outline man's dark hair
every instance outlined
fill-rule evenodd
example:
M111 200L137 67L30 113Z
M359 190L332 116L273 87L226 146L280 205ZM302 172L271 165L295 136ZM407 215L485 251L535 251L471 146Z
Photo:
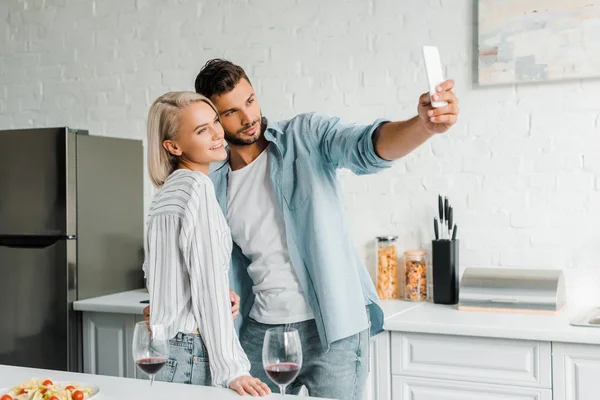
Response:
M239 82L243 78L250 82L243 68L227 60L221 59L211 59L204 65L198 74L195 81L195 91L209 98L215 95L221 95L230 92Z

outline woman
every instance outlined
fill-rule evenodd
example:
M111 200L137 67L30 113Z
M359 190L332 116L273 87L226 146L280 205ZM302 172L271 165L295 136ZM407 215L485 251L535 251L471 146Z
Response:
M164 324L170 337L170 359L157 379L164 381L228 387L241 394L266 395L271 392L266 384L250 376L250 363L237 338L231 312L228 273L232 244L229 228L218 204L212 182L208 177L209 163L226 159L227 155L224 146L224 132L214 105L205 97L192 92L169 92L158 98L151 107L148 119L148 167L152 182L159 189L153 198L147 221L146 256L144 268L152 306L150 324Z

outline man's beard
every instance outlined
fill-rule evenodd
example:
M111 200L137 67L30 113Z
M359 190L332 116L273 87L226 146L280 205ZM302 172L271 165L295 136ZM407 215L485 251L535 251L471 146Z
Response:
M262 114L261 117L251 123L244 125L237 133L233 134L225 130L225 139L229 145L245 146L250 145L256 142L260 139L262 132L262 127L261 123L262 119ZM256 125L258 125L258 135L249 138L245 138L242 136L242 132L248 130Z

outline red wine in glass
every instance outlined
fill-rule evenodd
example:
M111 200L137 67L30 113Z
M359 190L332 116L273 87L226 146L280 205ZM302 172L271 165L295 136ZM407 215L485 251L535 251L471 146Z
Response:
M166 363L168 359L162 358L155 357L157 358L146 358L136 361L136 363L140 369L144 372L149 375L154 375L158 373L163 367Z
M167 329L162 325L146 325L146 322L142 321L135 324L133 339L133 358L139 368L144 372L150 376L150 385L152 385L155 376L162 368L166 363L169 356L169 339L166 335Z
M275 383L279 385L287 385L293 381L297 376L300 370L300 366L295 363L279 363L277 364L273 364L266 367L265 370L270 379Z
M280 387L281 396L284 396L287 385L293 382L296 378L302 366L302 349L299 332L296 329L285 326L272 328L266 331L263 346L262 358L264 370L271 380Z

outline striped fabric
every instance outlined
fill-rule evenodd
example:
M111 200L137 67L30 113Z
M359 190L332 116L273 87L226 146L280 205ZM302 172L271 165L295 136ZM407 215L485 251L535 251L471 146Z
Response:
M180 169L172 173L153 199L148 216L144 271L146 275L151 307L150 324L164 324L171 338L179 332L190 333L198 328L207 347L213 385L228 387L232 380L243 375L249 375L250 363L238 340L231 315L228 272L232 245L229 227L217 202L212 181L203 173Z

